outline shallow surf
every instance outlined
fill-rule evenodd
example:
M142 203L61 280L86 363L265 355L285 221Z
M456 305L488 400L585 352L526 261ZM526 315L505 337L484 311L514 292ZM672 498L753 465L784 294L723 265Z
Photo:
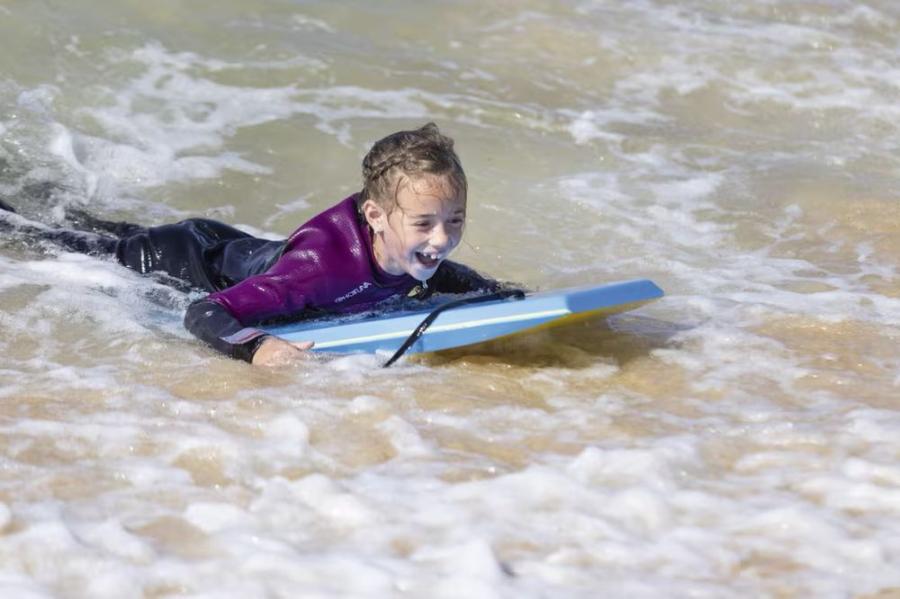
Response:
M570 329L406 360L386 371L379 355L315 359L295 369L269 372L215 356L181 329L181 314L193 297L109 263L0 235L0 595L22 597L263 596L597 597L875 597L900 593L900 415L896 400L900 386L900 161L897 157L899 12L891 2L661 2L317 4L225 0L213 6L86 0L73 7L20 2L0 7L0 193L29 218L53 224L69 204L109 217L156 224L191 216L217 217L274 239L359 188L359 161L371 142L393 130L434 120L455 139L469 178L469 222L457 259L495 276L541 290L647 276L667 290L667 298L637 312Z

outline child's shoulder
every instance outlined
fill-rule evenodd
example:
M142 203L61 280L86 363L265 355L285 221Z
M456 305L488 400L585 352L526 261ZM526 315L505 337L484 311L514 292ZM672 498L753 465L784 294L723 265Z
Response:
M346 198L317 214L299 226L288 238L289 246L298 236L303 237L315 233L330 235L336 234L358 236L362 231L362 223L356 205L356 193Z

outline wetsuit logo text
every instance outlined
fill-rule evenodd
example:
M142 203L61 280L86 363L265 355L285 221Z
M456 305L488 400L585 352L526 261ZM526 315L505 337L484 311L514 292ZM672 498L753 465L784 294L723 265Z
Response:
M366 289L373 285L367 281L342 296L338 297L333 301L336 303L340 303L344 301L357 295Z

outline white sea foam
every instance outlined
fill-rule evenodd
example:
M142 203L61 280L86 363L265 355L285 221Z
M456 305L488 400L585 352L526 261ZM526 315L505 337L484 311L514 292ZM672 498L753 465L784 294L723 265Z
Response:
M256 174L271 172L266 168L230 152L209 155L207 151L221 148L225 135L242 127L249 127L291 115L290 102L292 88L243 88L223 85L191 74L187 68L196 65L206 66L200 57L187 53L170 53L157 44L149 44L126 58L145 65L146 71L116 93L114 106L82 109L84 113L99 124L110 137L104 138L60 129L50 149L78 171L91 173L99 179L88 191L89 195L98 192L106 196L157 186L167 182L218 177L226 170ZM142 110L134 105L148 102L160 102L162 110L157 113Z
M379 425L379 429L387 435L392 445L401 455L408 456L419 456L426 457L434 452L421 437L415 427L409 423L398 417L392 416Z
M652 111L641 110L637 111L629 110L623 107L618 109L592 110L584 111L576 116L572 115L569 111L561 111L561 118L565 119L572 118L571 122L568 126L568 130L577 144L583 144L595 139L601 139L606 141L619 143L624 140L626 136L608 130L610 125L626 123L640 124L664 120L662 116Z
M307 15L301 14L293 14L291 18L293 23L297 25L299 28L306 29L311 29L324 31L328 33L336 33L336 30L326 22L320 19L313 18Z
M103 130L104 136L88 134L55 124L49 150L83 178L85 196L107 199L170 183L221 177L227 171L256 175L272 173L270 168L232 152L220 150L228 137L241 130L303 114L314 117L318 129L336 136L341 143L350 143L343 121L366 118L391 119L432 119L433 111L466 105L470 120L478 122L493 112L512 110L512 106L471 96L432 93L419 89L378 90L349 85L338 85L321 88L302 86L255 88L225 85L199 75L196 71L216 72L230 66L193 53L174 52L155 42L128 53L111 50L111 59L139 64L143 71L116 92L111 106L85 107L79 111ZM21 94L20 101L44 111L57 91L47 85Z

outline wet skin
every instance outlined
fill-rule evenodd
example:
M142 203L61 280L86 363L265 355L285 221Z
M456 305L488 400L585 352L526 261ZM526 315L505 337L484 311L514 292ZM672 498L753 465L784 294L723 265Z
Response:
M464 228L466 212L466 198L464 192L456 188L448 177L432 175L414 178L404 177L400 180L394 206L368 199L362 207L364 215L373 232L373 250L379 266L391 275L407 274L420 281L424 281L433 276L439 265L460 243Z

